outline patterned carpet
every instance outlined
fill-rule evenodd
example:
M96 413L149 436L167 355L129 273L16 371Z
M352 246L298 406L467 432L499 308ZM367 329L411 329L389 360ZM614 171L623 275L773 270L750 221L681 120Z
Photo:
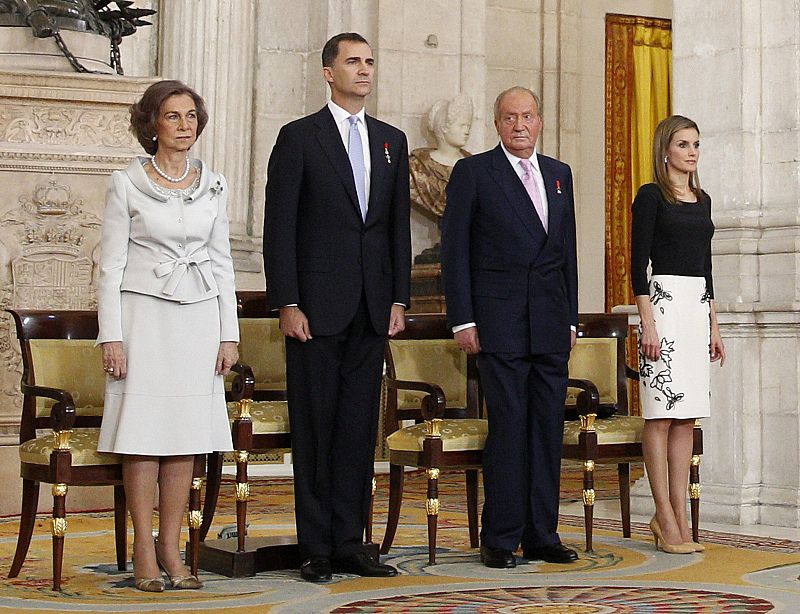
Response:
M338 574L329 585L314 585L300 581L297 569L264 573L252 578L232 579L203 572L206 589L148 594L133 590L131 572L118 572L114 563L112 515L108 512L70 514L65 551L64 593L54 594L50 589L50 553L49 520L43 516L37 524L31 551L19 578L0 581L0 608L22 614L47 611L72 612L221 612L225 613L382 612L486 612L576 614L601 613L705 613L800 612L800 544L791 541L748 537L704 531L700 533L708 548L703 554L669 555L655 552L645 525L634 523L632 540L622 538L618 520L595 521L595 552L583 554L583 520L579 517L562 515L560 530L564 542L580 551L580 561L566 566L524 561L515 570L490 570L481 565L476 551L468 547L462 477L455 473L442 476L437 566L428 566L425 542L424 479L418 472L408 476L399 532L386 561L400 568L400 576L388 579L370 579ZM291 481L284 478L252 481L249 521L252 536L293 533ZM17 518L0 519L0 567L8 570L16 543ZM226 483L213 530L234 522L232 486ZM375 540L381 539L386 516L386 478L382 477L377 488ZM598 496L616 496L615 471L597 470ZM565 477L563 499L576 499L580 485L575 475Z

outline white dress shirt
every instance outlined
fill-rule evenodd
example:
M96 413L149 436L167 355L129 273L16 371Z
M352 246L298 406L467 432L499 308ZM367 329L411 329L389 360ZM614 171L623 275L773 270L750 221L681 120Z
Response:
M369 202L370 190L371 160L370 154L368 132L365 120L365 109L362 107L360 111L355 114L359 119L358 124L359 133L361 138L363 155L364 155L364 167L366 172L365 183L365 196L367 203ZM349 152L349 137L351 126L349 119L352 114L336 104L332 101L328 101L327 105L333 117L340 134L345 150Z

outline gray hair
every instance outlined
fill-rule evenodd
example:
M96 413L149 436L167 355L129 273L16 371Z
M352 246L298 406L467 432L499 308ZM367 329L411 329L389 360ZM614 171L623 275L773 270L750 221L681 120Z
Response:
M533 97L537 107L537 113L540 117L542 113L542 105L539 96L530 89L522 86L514 86L500 92L494 102L494 119L496 123L500 118L500 105L503 99L507 94L514 93L526 93Z

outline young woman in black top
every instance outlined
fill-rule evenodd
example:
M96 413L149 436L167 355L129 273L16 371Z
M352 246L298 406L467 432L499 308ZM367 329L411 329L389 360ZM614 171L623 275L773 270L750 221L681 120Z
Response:
M650 524L658 548L668 553L685 554L703 550L703 546L692 541L686 513L687 489L695 419L710 416L710 362L724 362L725 352L716 318L711 261L711 240L714 230L710 212L711 198L700 189L696 166L699 158L699 130L693 120L675 115L663 120L656 128L653 145L654 182L641 187L633 203L631 278L641 322L639 333L640 395L645 423L642 440L645 464L655 503L656 513ZM652 270L648 279L648 263Z

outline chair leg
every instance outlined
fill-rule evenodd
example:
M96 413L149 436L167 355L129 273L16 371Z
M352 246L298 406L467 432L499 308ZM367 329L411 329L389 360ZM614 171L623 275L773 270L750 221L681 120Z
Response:
M245 450L239 450L235 452L237 472L236 473L236 511L237 533L237 552L245 552L246 525L247 507L249 497L249 485L247 472L249 452Z
M583 485L584 519L585 527L586 552L593 552L593 509L595 498L593 479L594 466L595 464L593 460L587 460L584 462Z
M428 468L426 472L428 480L426 507L428 531L429 564L434 566L436 555L436 546L438 517L440 505L438 497L438 480L440 472L439 468Z
M365 536L364 540L365 544L372 544L373 530L373 525L374 503L377 485L376 478L373 476L371 483L371 492L365 530Z
M623 535L626 539L631 537L630 495L630 463L618 463L618 479L620 494L620 500L621 518L623 531Z
M691 460L690 469L690 479L689 490L691 511L692 537L694 542L699 542L699 522L700 500L700 482L699 475L700 455L693 455Z
M186 563L190 568L191 574L196 576L198 574L199 554L199 536L202 523L201 498L201 490L203 481L203 477L193 477L190 491L189 506L189 543Z
M468 521L469 526L470 546L476 549L479 545L478 508L478 470L468 469L465 473Z
M219 452L213 452L208 454L207 459L207 470L206 477L207 481L205 497L203 504L203 519L199 535L199 540L204 541L208 535L215 513L220 488L223 465L223 455Z
M38 504L39 492L39 483L28 479L23 479L22 494L22 504L19 531L16 550L8 578L16 578L19 574L28 552L36 520L36 513Z
M65 500L68 489L67 483L56 483L52 485L53 504L52 519L52 555L53 577L53 591L61 591L61 581L63 560L64 538L66 533L67 525L65 514Z
M127 568L127 521L126 499L123 485L114 485L114 517L115 539L117 562L118 571L125 571Z
M387 554L389 551L394 539L398 525L403 493L404 475L404 466L398 465L390 464L390 475L389 498L387 524L386 527L384 537L380 550L380 554Z

